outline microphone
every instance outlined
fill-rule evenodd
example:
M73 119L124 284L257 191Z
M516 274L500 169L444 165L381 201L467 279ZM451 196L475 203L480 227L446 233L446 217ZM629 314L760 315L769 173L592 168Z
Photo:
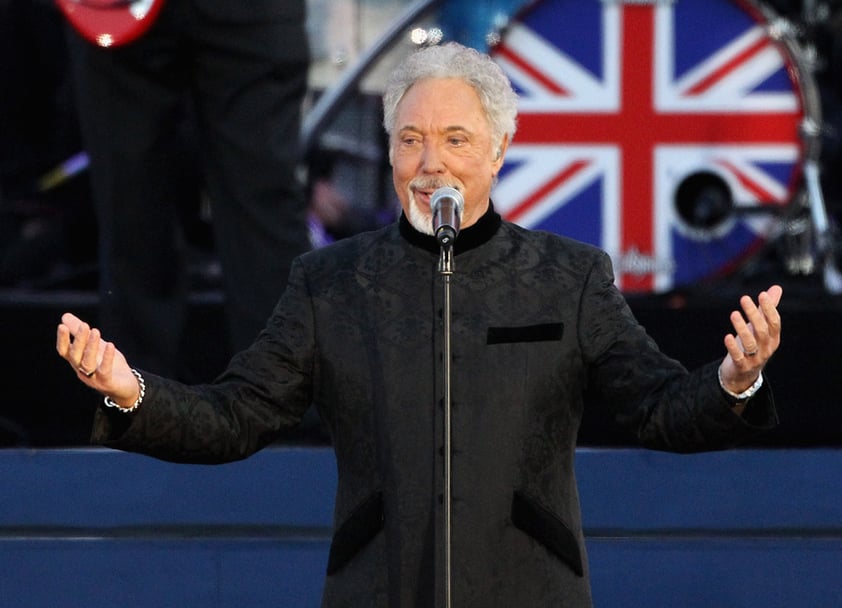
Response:
M432 215L432 224L434 234L442 247L451 247L459 232L464 204L464 198L459 191L451 187L443 187L434 191L430 200Z

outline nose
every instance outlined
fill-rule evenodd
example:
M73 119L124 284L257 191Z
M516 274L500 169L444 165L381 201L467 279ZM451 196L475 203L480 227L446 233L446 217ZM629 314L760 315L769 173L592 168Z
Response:
M427 142L424 146L421 161L421 170L425 173L443 173L446 169L444 160L438 145L433 142Z

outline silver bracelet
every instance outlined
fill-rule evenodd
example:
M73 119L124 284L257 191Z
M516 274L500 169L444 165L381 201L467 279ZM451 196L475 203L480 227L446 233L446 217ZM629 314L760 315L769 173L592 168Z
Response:
M736 393L728 389L723 382L721 374L721 368L717 370L718 378L720 386L726 393L738 401L745 401L756 393L763 385L763 377L762 373L758 375L758 377L751 387L740 393Z
M105 395L104 403L107 407L116 408L123 413L130 413L136 410L141 404L144 398L146 389L145 381L140 372L133 368L132 367L131 371L138 381L139 389L139 395L136 401L129 407L123 407L116 403L109 397Z

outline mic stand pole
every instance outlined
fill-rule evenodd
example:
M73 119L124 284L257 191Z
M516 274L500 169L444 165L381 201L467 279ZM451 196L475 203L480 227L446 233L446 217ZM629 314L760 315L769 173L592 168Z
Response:
M438 270L443 280L443 339L444 431L444 486L443 490L444 524L444 551L445 573L444 587L445 593L445 608L452 608L452 563L451 559L452 549L451 537L452 527L452 490L451 475L452 471L451 452L451 329L451 277L453 273L453 240L441 245Z

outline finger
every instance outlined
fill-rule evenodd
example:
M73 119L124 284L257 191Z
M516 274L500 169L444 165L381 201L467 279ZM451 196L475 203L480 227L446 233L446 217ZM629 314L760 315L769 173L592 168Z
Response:
M741 345L735 336L731 334L727 334L724 340L724 344L729 356L735 365L741 368L747 363L745 354Z
M70 346L70 335L68 327L63 324L59 324L56 333L56 349L58 353L62 358L67 359Z
M67 326L71 334L71 335L75 335L79 328L83 323L82 319L71 313L67 312L62 315L61 320L64 325Z
M751 298L744 295L741 299L741 305L749 324L749 331L751 335L747 336L748 342L744 337L743 342L746 352L753 352L757 350L759 345L758 342L762 344L764 337L768 335L768 328L766 319L764 314ZM764 299L764 295L762 292L758 299Z
M99 354L101 346L101 338L100 331L95 328L89 331L88 339L79 362L79 372L86 376L91 377L96 372L98 365Z
M779 338L781 330L781 318L776 306L780 301L780 289L777 294L769 292L760 294L758 300L767 325L767 330L771 338L775 340Z
M109 378L113 372L113 367L116 349L115 345L110 342L105 342L102 359L99 369L100 374L105 378Z
M770 298L773 306L776 307L778 306L781 300L783 291L781 285L773 285L766 292Z
M749 353L756 353L758 348L757 341L754 334L742 314L738 311L732 311L730 318L738 343L738 347L742 355ZM744 357L737 357L735 361L740 359Z
M725 347L728 353L731 357L735 361L743 356L742 350L734 335L730 334L725 335L724 343Z
M68 326L72 339L70 345L69 356L69 360L76 368L80 365L90 334L90 328L86 323L82 322L77 327L75 331L69 324Z

